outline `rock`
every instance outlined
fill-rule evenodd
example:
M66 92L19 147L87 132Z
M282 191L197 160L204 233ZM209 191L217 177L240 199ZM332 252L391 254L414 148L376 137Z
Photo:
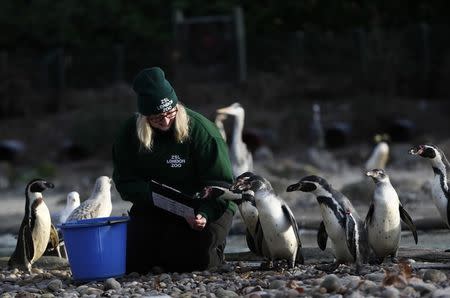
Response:
M224 288L219 288L215 293L216 296L219 297L237 297L240 295L232 291L222 289Z
M269 285L269 289L275 289L284 288L286 285L286 281L282 280L273 280Z
M338 291L342 286L342 284L339 278L334 274L330 274L325 277L320 286L324 288L325 288L328 293Z
M424 281L418 278L414 277L412 277L412 278L408 280L409 286L413 287L418 293L419 291L421 295L426 295L426 294L434 292L436 290L436 286L431 283L424 282Z
M424 272L423 279L425 281L430 281L435 283L442 282L447 280L447 277L445 273L439 270L433 269L429 269Z
M369 280L376 282L380 282L384 280L385 274L383 273L369 273L371 274L366 274L365 277L368 281Z
M112 278L108 278L104 283L104 290L106 291L112 289L116 290L121 288L121 285L116 279Z
M394 287L390 286L388 286L382 291L381 296L384 298L398 298L400 294L399 290Z
M53 279L48 283L47 288L52 291L55 292L59 291L62 287L62 281L58 279Z
M443 289L438 289L432 293L432 298L445 298L450 297L450 287L447 287Z

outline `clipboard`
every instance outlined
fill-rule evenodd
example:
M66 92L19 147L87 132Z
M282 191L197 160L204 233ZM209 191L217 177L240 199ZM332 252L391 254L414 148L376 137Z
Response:
M171 213L186 218L184 219L195 218L195 214L194 209L189 204L193 199L189 196L174 188L164 184L158 182L154 180L151 180L152 196L153 203L154 205Z

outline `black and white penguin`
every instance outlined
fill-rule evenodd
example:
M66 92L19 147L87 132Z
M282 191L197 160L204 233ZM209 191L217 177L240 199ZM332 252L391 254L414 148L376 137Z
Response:
M291 210L287 204L280 198L275 193L269 181L260 176L247 173L246 177L237 180L230 188L231 191L242 194L242 199L251 202L256 208L258 212L258 220L256 225L255 238L255 250L265 257L270 260L270 265L273 265L273 261L280 260L287 260L292 268L297 263L303 264L304 260L301 251L301 242L297 223Z
M246 228L246 243L251 252L261 256L265 256L262 252L261 247L266 245L258 244L258 241L263 242L265 238L258 237L256 232L261 231L258 215L258 210L256 207L254 200L243 199L241 194L236 194L231 192L228 187L215 185L217 186L207 186L193 197L197 199L205 199L219 197L219 196L227 200L233 200L237 205ZM236 178L236 181L240 183L255 175L250 172L245 172Z
M230 152L230 158L234 177L238 176L245 172L253 170L253 159L252 154L243 141L243 136L242 136L244 125L245 111L243 107L238 103L234 103L227 107L221 108L216 111L218 114L234 116L233 132L231 137ZM218 119L223 120L223 116L218 116L220 117L216 117L216 126L218 122ZM220 123L219 128L220 130Z
M105 176L101 176L96 179L95 185L90 197L84 201L75 209L71 213L67 218L65 222L87 219L105 217L109 217L112 211L111 194L111 188L112 182L111 178Z
M409 150L409 154L420 156L429 160L431 164L434 174L431 180L432 190L432 196L434 203L438 210L442 218L450 229L450 194L448 177L450 173L450 164L443 151L436 146L430 144L428 145L419 145Z
M371 204L365 220L365 224L367 229L369 243L380 263L384 260L385 257L390 256L392 261L397 263L397 254L401 237L401 219L406 223L413 234L416 245L418 240L416 228L410 216L403 207L398 197L397 193L390 182L389 176L381 169L373 169L365 174L372 178L375 183L375 190Z
M54 188L54 184L42 179L34 179L27 184L25 192L26 201L25 202L25 214L20 227L16 247L8 262L8 266L11 268L17 268L31 270L32 264L43 255L49 242L52 224L49 210L43 199L42 192L49 188Z
M335 189L322 177L311 175L303 178L298 182L287 187L287 192L298 191L309 192L315 195L320 207L321 214L323 220L320 225L317 237L318 247L325 251L328 237L330 237L334 250L335 262L329 266L323 269L330 271L335 270L340 264L347 263L356 263L358 271L361 264L368 261L369 251L366 232L364 228L364 223L347 197Z

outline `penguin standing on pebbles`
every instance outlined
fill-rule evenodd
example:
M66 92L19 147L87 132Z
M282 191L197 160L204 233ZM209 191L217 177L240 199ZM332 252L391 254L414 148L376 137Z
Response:
M83 202L75 209L72 212L67 218L66 222L87 219L105 217L109 217L112 211L111 194L111 178L106 176L102 176L97 179L94 188L91 195L87 200Z
M449 202L450 198L450 194L448 176L449 178L450 165L443 151L434 145L419 145L409 150L409 154L416 155L428 159L431 163L434 175L431 181L432 187L432 198L442 218L450 229L450 206Z
M25 214L20 227L16 247L8 262L9 268L14 268L27 269L30 273L31 271L32 264L40 258L44 253L49 242L52 227L50 213L43 199L42 192L49 188L54 188L54 184L42 179L34 179L27 184L25 192L26 201L25 204Z
M280 198L275 193L269 181L258 175L250 175L253 173L247 173L245 179L238 179L230 188L231 191L242 194L242 200L246 200L253 203L258 212L258 222L256 226L255 236L257 249L265 257L269 259L269 265L273 267L273 261L280 260L286 260L293 269L296 263L303 264L304 260L301 251L301 242L298 229L298 225L292 212L288 205Z
M365 174L372 178L375 183L375 189L372 202L366 217L365 222L368 234L369 243L378 259L377 261L381 264L386 256L391 256L392 262L398 262L397 258L397 254L400 242L401 234L401 219L406 223L413 234L416 245L418 238L415 226L410 216L403 207L398 197L397 193L390 182L389 176L381 169L373 169Z
M287 192L297 191L310 192L315 195L320 207L321 214L323 220L320 225L317 238L318 245L320 249L325 250L326 248L328 236L330 237L334 250L335 258L335 262L328 266L322 268L327 271L334 271L340 264L347 263L356 263L356 268L358 272L361 264L367 262L369 254L366 232L364 228L364 223L360 218L350 201L341 193L335 190L324 178L313 175L304 177L297 183L288 186Z
M250 198L248 199L243 199L241 194L237 194L230 191L229 187L217 186L206 186L201 192L194 194L194 199L206 199L220 197L226 200L233 200L237 205L246 228L246 242L250 251L260 256L265 256L261 248L266 246L257 242L264 242L264 238L259 234L257 236L257 232L262 231L258 216L258 211L255 205L255 201ZM252 172L245 172L235 179L240 183L254 175Z

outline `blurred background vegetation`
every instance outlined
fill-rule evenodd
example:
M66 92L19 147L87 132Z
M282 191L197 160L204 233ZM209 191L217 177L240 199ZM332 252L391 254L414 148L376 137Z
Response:
M307 141L311 119L311 104L316 102L321 104L325 126L342 122L352 128L347 142L370 142L372 134L386 129L397 120L409 120L422 129L415 131L417 137L431 131L438 136L446 133L442 127L448 127L448 117L437 117L443 109L447 109L450 92L450 39L448 19L450 2L443 0L352 1L348 0L263 1L137 0L95 0L87 1L65 0L0 0L0 126L0 139L18 139L33 147L29 159L43 158L54 160L64 159L62 152L74 144L86 155L109 159L111 145L115 131L123 119L135 110L135 98L130 86L133 77L141 68L158 65L164 68L183 102L213 118L217 108L239 100L248 110L246 121L248 127L272 131L272 147L283 149ZM246 80L236 80L236 31L233 24L212 21L186 27L176 27L176 11L181 12L185 19L204 16L232 16L236 6L243 8ZM45 139L44 146L34 146Z

